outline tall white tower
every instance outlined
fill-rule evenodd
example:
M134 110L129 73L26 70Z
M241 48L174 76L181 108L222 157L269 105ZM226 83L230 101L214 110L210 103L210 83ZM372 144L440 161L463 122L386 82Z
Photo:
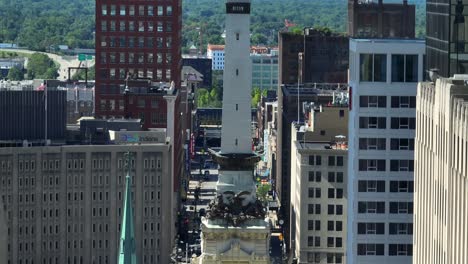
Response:
M228 0L226 4L226 12L225 63L223 79L224 79L223 102L221 153L225 154L234 153L252 153L251 116L251 74L250 45L250 0Z
M252 150L251 119L251 71L250 48L250 0L226 0L226 37L224 79L223 108L221 147L221 152L210 151L213 158L220 166L218 182L216 188L217 198L210 203L209 210L206 217L202 219L202 241L201 246L202 254L191 263L201 264L237 263L248 264L269 264L269 247L270 231L265 209L261 202L256 199L256 190L254 180L254 167L259 158Z

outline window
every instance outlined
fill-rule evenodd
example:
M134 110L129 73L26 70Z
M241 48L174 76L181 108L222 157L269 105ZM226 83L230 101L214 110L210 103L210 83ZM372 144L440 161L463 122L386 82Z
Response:
M374 234L381 235L385 234L385 224L383 223L358 223L358 234Z
M321 156L317 155L316 156L312 155L310 155L309 158L309 165L315 165L320 166L321 164Z
M321 205L319 204L308 204L308 214L321 214Z
M106 32L107 30L107 21L103 20L105 21L101 21L101 30L102 32Z
M413 202L390 202L390 213L393 214L413 214Z
M389 234L392 235L399 235L403 234L412 235L413 233L413 223L389 223Z
M110 15L113 16L117 15L116 14L116 5L112 5L110 6L111 8Z
M125 16L126 14L126 6L124 5L120 5L120 14L119 12L120 16Z
M129 8L129 14L130 16L134 16L135 14L135 6L134 5L130 5Z
M391 150L414 150L414 139L408 138L393 138L390 140L390 144Z
M339 183L343 183L343 172L336 172L336 182Z
M239 35L241 34L237 33L236 34L236 40L239 40Z
M149 5L148 8L148 16L154 16L154 7L151 5Z
M386 54L360 54L360 81L373 82L386 82L386 62L387 58Z
M367 180L359 180L358 183L358 192L385 192L385 181Z
M390 171L414 171L414 160L390 160Z
M144 6L142 5L141 4L138 8L139 12L138 10L138 15L140 16L144 16L145 10Z
M389 255L392 256L412 256L413 254L413 245L411 244L389 244Z
M362 150L386 150L386 139L384 138L359 138L359 149Z
M394 108L416 108L416 97L414 96L392 96L391 99L391 107Z
M321 182L321 172L319 171L309 171L309 182Z
M367 108L386 108L386 103L387 101L386 96L360 96L360 107Z
M405 55L394 54L392 57L392 82L418 82L418 55Z
M363 202L358 202L358 213L377 214L384 214L385 212L385 202L367 201Z
M309 236L308 239L308 246L311 247L320 247L320 237L316 236L317 237L311 236Z
M362 129L386 129L386 118L384 117L360 117L359 120L359 127Z
M358 255L378 255L383 256L384 254L384 244L358 244L357 247Z
M390 181L390 192L396 192L413 193L414 191L414 182L412 181Z
M312 187L308 189L308 194L309 198L321 198L321 190L320 188L316 188Z
M157 6L157 14L158 16L162 16L163 14L163 6Z
M385 160L372 160L360 159L359 162L359 171L385 171L386 169L386 167Z
M415 129L415 118L413 117L392 117L391 120L391 129Z
M108 15L107 14L107 5L102 5L101 8L101 12L103 13L100 13L104 16Z
M172 6L167 6L166 9L166 15L168 16L172 16L173 12L172 14Z

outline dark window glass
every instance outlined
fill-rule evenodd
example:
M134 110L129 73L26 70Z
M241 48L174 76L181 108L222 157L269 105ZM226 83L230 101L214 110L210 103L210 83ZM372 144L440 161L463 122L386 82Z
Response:
M405 56L406 62L405 82L417 82L418 80L418 55L407 55Z
M343 172L337 172L336 175L336 182L341 183L343 183Z
M372 75L373 63L373 58L372 54L360 54L360 81L373 81Z
M343 166L343 156L337 156L336 158L336 162L337 166Z
M316 162L315 162L317 166L320 166L321 164L321 156L316 156Z
M333 172L328 172L328 181L331 182L335 182L335 173Z
M334 221L328 221L327 224L327 230L330 231L334 231Z
M386 80L386 65L387 67L386 58L386 54L374 54L374 82L385 82Z
M329 156L328 159L328 166L335 166L335 156Z
M392 55L392 82L404 82L405 75L404 74L404 65L405 55Z

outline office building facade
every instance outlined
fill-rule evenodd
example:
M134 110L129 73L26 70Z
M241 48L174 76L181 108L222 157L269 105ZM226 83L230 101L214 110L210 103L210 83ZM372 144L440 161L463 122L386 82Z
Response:
M126 170L124 154L128 151L132 153L131 167L133 202L135 216L136 252L140 263L169 263L174 236L173 201L171 170L171 144L166 144L165 132L157 143L138 144L122 141L113 145L69 145L48 147L8 148L0 148L0 194L5 210L7 231L1 239L8 243L7 263L117 263L123 206ZM117 139L130 138L139 132L123 132ZM161 137L152 135L144 137Z
M314 126L298 126L296 122L291 125L292 132L291 153L292 164L291 169L291 247L298 263L345 263L346 242L347 188L347 122L343 122L348 114L347 106L335 108L331 107L324 107L322 112L315 112ZM308 140L314 130L318 131L325 130L329 133L343 133L337 135L332 142ZM341 131L327 129L333 122Z
M224 70L224 65L225 49L225 45L220 45L208 44L207 51L207 57L211 59L212 61L212 70Z
M412 258L413 208L413 185L416 90L417 82L421 80L423 75L423 59L425 48L424 40L377 39L350 39L350 98L348 184L348 238L347 263L411 263Z
M148 87L142 83L132 83L132 81L143 80L150 82L164 82L169 83L174 82L175 88L180 88L181 68L181 14L182 0L158 1L142 1L130 2L123 0L114 1L104 0L96 0L96 92L96 117L126 117L130 115L144 115L145 128L151 127L150 122L151 118L146 111L159 112L153 109L149 103L136 109L128 109L125 103L124 93L126 87L135 86L139 88ZM142 99L142 94L127 93L126 96L137 101ZM149 101L158 99L152 98L150 94L145 94L145 98Z
M467 237L467 231L468 221L466 217L468 210L467 196L468 156L468 95L467 76L461 75L456 75L449 79L441 78L432 83L420 83L418 87L416 115L415 164L415 177L414 252L413 263L419 264L448 263L446 264L464 263L468 262Z
M295 34L288 32L280 32L278 36L279 54L279 77L278 81L280 85L285 84L296 84L300 78L300 83L346 83L348 80L348 58L349 38L341 34L319 31L308 27L303 34ZM303 53L303 59L301 63L299 61L299 53Z
M462 10L467 9L468 1L464 0L427 0L426 5L426 15L427 65L427 69L437 69L440 75L447 78L457 74L463 74L468 72L468 48L466 41L468 37L467 33L468 25L468 15Z
M65 91L55 90L44 91L22 90L1 90L0 93L0 128L0 141L7 143L23 143L24 140L34 142L44 142L46 138L50 140L64 140L66 131L67 105L67 95Z
M278 58L277 53L271 53L269 54L251 54L250 56L252 63L252 88L258 88L262 90L277 90L278 84Z
M324 84L310 87L308 86L301 86L298 94L297 85L290 86L286 85L281 85L279 95L278 93L277 116L276 147L276 167L273 182L273 187L276 192L278 201L280 205L280 218L284 221L285 233L285 238L289 247L290 217L291 171L292 162L291 159L291 123L295 121L304 122L303 103L312 102L319 106L333 105L334 94L336 95L347 92L347 84ZM339 109L332 106L330 111L325 111L324 114L330 113L333 117L331 122L325 121L321 123L322 128L318 131L314 131L308 139L314 141L329 142L334 140L334 136L346 133L339 126L334 117L340 113ZM346 124L348 119L343 115L339 122Z
M375 1L373 0L348 0L348 35L352 38L415 38L415 5L410 5L407 0L402 0L401 3L386 3L382 0Z

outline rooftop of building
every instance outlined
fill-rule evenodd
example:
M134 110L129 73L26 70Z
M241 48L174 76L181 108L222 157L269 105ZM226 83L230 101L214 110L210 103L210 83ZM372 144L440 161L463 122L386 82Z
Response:
M344 150L348 150L348 145L347 141L326 142L309 142L295 141L297 142L297 146L299 150L338 150L342 151Z
M365 43L416 43L425 44L425 39L413 38L350 38L351 43L352 42Z
M224 51L225 47L225 45L218 45L212 44L208 44L208 45L207 49L210 50L215 51L213 50Z
M335 93L348 92L348 83L306 83L301 85L294 84L288 85L290 84L285 84L281 85L281 87L286 96L297 96L299 88L299 95L318 95L331 96Z
M394 1L390 2L386 2L383 0L355 0L353 1L359 5L374 5L397 6L408 5L408 1L406 0L401 0L401 2L399 3Z

